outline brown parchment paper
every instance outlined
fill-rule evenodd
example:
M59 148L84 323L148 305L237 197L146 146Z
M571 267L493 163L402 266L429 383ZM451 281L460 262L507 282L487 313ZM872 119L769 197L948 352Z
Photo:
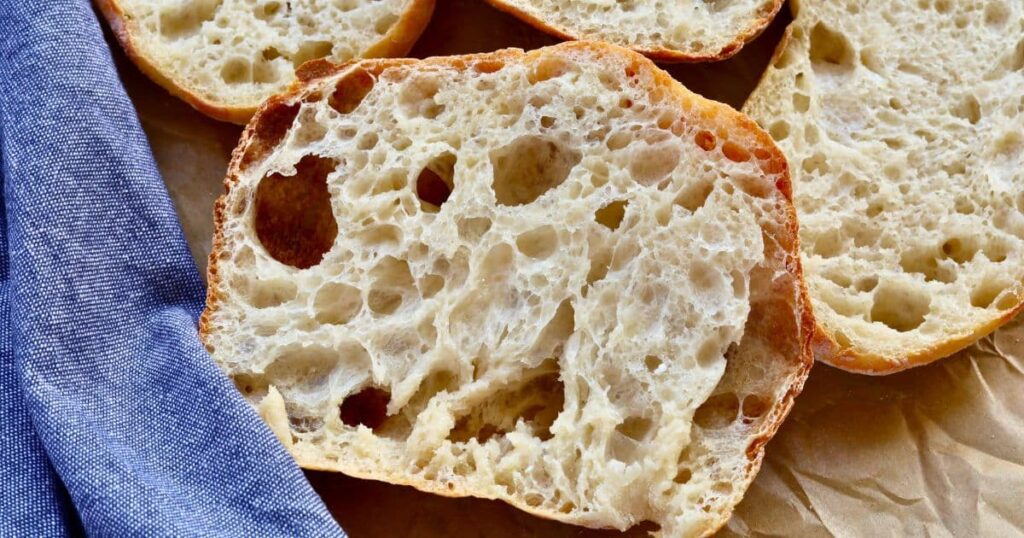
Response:
M1024 319L1019 319L964 352L925 367L880 379L853 375L822 365L816 366L785 425L768 447L764 466L721 536L1024 536ZM496 501L439 498L407 488L312 471L307 476L351 537L401 536L414 538L467 537L558 537L643 536L643 528L626 533L589 530L538 519ZM145 79L121 56L117 56L123 79L133 99L200 269L204 271L212 234L212 204L219 193L230 153L241 128L205 118ZM554 40L483 4L482 0L440 0L433 20L411 56L489 51L511 46L534 49ZM732 60L709 65L674 65L666 68L690 89L738 108L756 83L790 17L784 12L763 35Z

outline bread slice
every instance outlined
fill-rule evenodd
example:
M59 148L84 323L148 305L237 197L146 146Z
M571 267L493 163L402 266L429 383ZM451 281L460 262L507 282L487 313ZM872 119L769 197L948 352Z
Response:
M766 127L790 159L794 171L795 197L801 224L804 264L820 330L816 345L817 358L849 371L884 374L927 363L955 352L995 329L1021 310L1024 297L1024 14L1023 3L1000 0L972 1L874 2L869 8L858 1L805 0L795 4L795 18L771 66L743 109Z
M298 0L286 1L272 0L94 0L129 57L153 80L203 113L220 120L245 124L265 98L285 90L295 79L295 69L306 61L325 57L338 61L362 57L399 56L408 52L429 21L435 0L340 0L332 1Z
M688 0L672 2L660 0L487 0L490 4L519 18L541 30L565 39L599 40L630 48L657 60L694 62L722 60L732 56L764 30L781 8L784 0Z
M784 159L765 133L738 112L690 93L640 55L606 44L576 43L549 48L423 60L367 60L336 67L322 61L302 68L302 87L268 101L249 125L235 153L216 212L216 237L209 268L210 292L200 331L215 360L254 404L302 466L408 485L443 495L501 499L534 514L587 526L625 528L650 519L668 536L708 534L724 522L758 469L764 445L786 414L810 367L810 314L800 275L796 223Z

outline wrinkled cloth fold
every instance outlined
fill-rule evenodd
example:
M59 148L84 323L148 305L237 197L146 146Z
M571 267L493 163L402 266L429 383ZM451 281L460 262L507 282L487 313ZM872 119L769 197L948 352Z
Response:
M2 1L0 8L0 338L0 536L306 536L344 536L289 455L213 363L198 340L196 322L203 305L204 289L134 110L119 81L95 14L86 0Z

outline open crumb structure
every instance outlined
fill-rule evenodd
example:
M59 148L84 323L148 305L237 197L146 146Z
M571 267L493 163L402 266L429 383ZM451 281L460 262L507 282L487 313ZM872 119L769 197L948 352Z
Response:
M766 133L731 108L694 96L640 55L609 45L578 43L544 49L425 60L370 60L336 66L321 61L302 69L303 86L270 100L255 117L236 152L217 211L217 235L210 265L210 294L202 334L213 356L303 466L412 486L443 495L495 498L535 514L577 524L623 529L647 521L666 536L710 534L724 522L757 471L765 444L786 414L810 367L810 316L800 275L796 228L785 161Z

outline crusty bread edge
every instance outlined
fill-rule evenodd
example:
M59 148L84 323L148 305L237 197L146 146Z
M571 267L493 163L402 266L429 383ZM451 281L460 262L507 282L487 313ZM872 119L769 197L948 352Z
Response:
M792 247L786 251L792 262L786 271L795 276L800 288L798 320L801 332L800 356L790 359L799 362L800 368L791 375L785 394L779 404L772 408L772 415L763 421L760 432L746 448L748 462L746 474L734 490L735 499L709 523L701 536L710 536L726 524L735 508L762 465L765 445L773 437L792 408L794 399L800 392L814 362L811 350L811 338L815 325L806 284L802 276L797 215L792 198L792 187L788 163L770 136L751 119L724 104L709 100L691 92L648 59L633 51L617 46L599 42L574 41L548 48L588 49L602 55L617 55L627 57L650 70L656 82L664 88L669 88L681 104L694 100L704 110L712 110L711 117L722 113L731 116L736 125L752 134L761 145L771 151L770 163L781 171L775 187L783 194L788 223L784 233ZM243 157L250 143L259 136L259 121L263 114L271 114L276 108L290 104L300 97L309 82L347 69L357 64L377 64L375 71L412 62L427 66L436 65L465 69L476 60L521 60L529 54L519 49L504 49L496 52L418 60L395 59L385 60L358 60L337 64L324 60L309 62L297 73L298 80L287 93L272 97L262 104L245 130L233 154L225 181L225 193L218 198L214 208L214 237L208 265L208 292L206 306L200 318L199 337L209 347L208 338L212 329L211 316L224 296L218 262L229 255L223 230L226 219L227 194L238 181ZM419 490L451 498L479 496L478 492L443 488L433 482L411 479L406 475L381 469L381 474L372 475L346 469L345 475L413 487ZM338 464L309 457L292 448L292 453L300 467L310 470L339 472ZM564 514L545 511L507 498L496 499L537 517L572 523Z
M223 104L203 97L194 89L165 75L152 59L141 52L136 43L119 0L94 0L97 7L107 21L113 33L127 55L145 75L173 95L181 99L200 112L217 120L243 125L247 123L259 107L259 103L249 106L235 106ZM366 57L402 56L408 52L425 29L434 10L435 0L412 0L399 19L384 36L364 53Z
M815 325L812 347L815 359L834 367L852 373L877 376L894 374L913 368L926 365L962 350L1006 324L1024 310L1024 297L1018 296L1019 302L1012 308L995 315L979 325L970 333L942 341L932 346L916 350L910 353L897 356L885 356L853 348L841 346L832 332L819 321ZM777 61L781 58L789 44L797 20L795 16L793 21L787 26L767 66L741 110L746 111L747 105L766 82Z
M739 35L716 52L711 54L690 54L677 50L665 48L627 47L657 61L669 63L688 63L711 62L725 60L738 53L744 46L762 33L774 19L783 5L783 0L774 0L772 9L763 17L758 18ZM564 40L583 40L579 36L572 33L569 29L555 25L504 0L486 0L490 5L523 21L535 28L548 34Z
M851 348L844 348L836 340L831 332L820 324L815 332L813 346L815 358L832 366L849 372L870 375L889 375L927 364L954 354L970 346L1012 320L1018 314L1024 310L1024 302L1019 302L1016 306L999 314L976 326L974 330L966 334L944 340L930 347L920 349L898 357L889 357Z

